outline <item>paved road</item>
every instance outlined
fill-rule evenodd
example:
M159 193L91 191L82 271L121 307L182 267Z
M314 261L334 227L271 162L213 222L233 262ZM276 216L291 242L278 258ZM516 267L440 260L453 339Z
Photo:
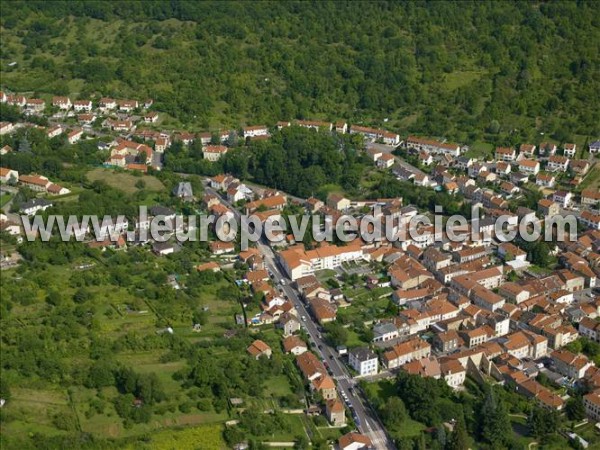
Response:
M291 281L287 277L277 261L275 254L265 241L257 242L257 247L263 256L267 267L274 276L274 282L282 287L284 292L293 303L297 310L300 317L307 318L303 322L304 328L315 345L313 350L327 363L333 377L337 382L337 388L340 394L340 398L348 397L347 406L353 413L358 430L369 437L376 449L395 449L395 447L375 413L350 375L334 348L330 347L321 336L318 325L314 321L301 299L299 292L291 286ZM205 192L219 197L224 205L230 208L239 221L240 213L209 186L205 186ZM349 391L352 386L354 395Z

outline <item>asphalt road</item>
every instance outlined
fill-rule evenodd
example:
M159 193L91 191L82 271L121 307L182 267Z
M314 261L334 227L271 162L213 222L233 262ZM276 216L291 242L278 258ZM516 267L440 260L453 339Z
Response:
M284 292L293 303L300 317L307 318L302 323L314 346L313 350L329 367L332 377L336 380L339 397L345 401L347 397L346 406L352 412L358 430L369 437L376 449L395 449L395 447L375 413L365 398L334 348L330 347L322 337L317 324L309 313L301 298L300 293L294 288L277 261L275 254L265 241L257 242L257 247L263 256L267 267L274 276L274 282L283 288ZM206 186L205 192L219 197L224 205L231 209L239 221L240 213L235 208L210 187ZM353 386L353 395L349 390Z

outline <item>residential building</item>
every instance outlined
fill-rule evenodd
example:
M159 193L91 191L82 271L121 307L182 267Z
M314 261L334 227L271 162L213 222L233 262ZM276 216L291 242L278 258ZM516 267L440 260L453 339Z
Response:
M378 373L378 359L376 354L367 347L360 347L349 351L349 365L361 376L374 375Z
M207 145L203 150L203 158L213 162L219 160L223 155L227 153L228 148L222 145Z
M570 143L565 143L564 146L564 156L569 157L567 158L572 158L575 156L576 152L576 144Z
M68 97L55 96L52 100L52 106L57 107L62 110L67 110L71 109L72 105L71 101Z
M91 112L92 110L92 102L89 100L78 100L74 102L73 103L73 109L77 112Z
M258 360L261 357L265 357L270 358L272 354L272 350L264 341L260 340L256 340L247 348L247 352L253 357Z
M515 160L516 158L516 151L514 148L504 147L497 147L495 151L495 159L498 161L503 161L510 162Z
M570 159L564 156L555 155L549 157L547 161L547 165L546 170L553 172L566 172L569 166Z
M539 161L526 159L523 159L518 162L518 167L519 171L527 175L536 175L540 170L540 166Z

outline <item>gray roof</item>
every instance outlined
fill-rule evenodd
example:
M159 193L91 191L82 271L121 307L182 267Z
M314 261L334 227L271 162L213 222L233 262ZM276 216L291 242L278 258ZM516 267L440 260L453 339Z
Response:
M21 211L31 208L36 207L41 207L52 206L52 203L44 199L35 198L26 202L21 205Z
M396 332L397 328L393 323L389 322L385 322L383 323L379 323L374 326L373 331L375 336L381 336L390 333Z
M352 349L350 352L356 359L362 362L365 361L375 359L377 358L377 355L371 350L367 347L360 347L358 348Z
M175 214L175 211L169 208L163 206L157 205L158 206L153 206L150 210L150 214L154 216L170 216Z
M191 197L193 196L193 192L192 187L190 182L180 182L173 190L173 194L178 197Z

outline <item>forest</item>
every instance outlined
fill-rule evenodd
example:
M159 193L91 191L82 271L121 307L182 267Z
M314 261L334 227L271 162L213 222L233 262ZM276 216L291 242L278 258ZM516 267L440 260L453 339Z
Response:
M179 1L109 2L93 1L16 1L4 3L1 19L3 43L0 56L3 89L40 94L67 94L83 98L96 95L155 99L155 106L189 128L204 129L243 124L267 123L298 118L346 119L351 122L385 126L400 132L442 136L462 142L492 141L513 136L526 140L545 132L564 142L574 134L586 136L600 133L600 112L593 101L600 89L600 37L597 1L561 2L208 2Z

